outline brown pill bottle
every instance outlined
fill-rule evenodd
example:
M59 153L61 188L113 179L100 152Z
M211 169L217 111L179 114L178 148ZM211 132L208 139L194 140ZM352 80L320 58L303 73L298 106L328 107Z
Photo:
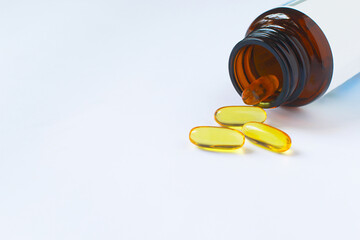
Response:
M231 80L235 89L242 97L245 104L259 106L265 108L272 108L282 106L298 107L308 104L321 96L328 90L331 83L336 64L336 57L343 58L338 62L340 67L344 65L350 69L341 71L337 74L332 89L339 85L360 71L360 58L358 59L356 54L360 55L360 48L352 49L356 53L348 52L355 55L353 62L346 63L344 56L340 56L349 46L344 45L349 41L349 32L341 38L340 34L344 32L341 21L349 21L353 24L348 17L342 18L338 26L333 26L336 13L342 5L337 2L328 7L326 1L321 0L292 1L285 6L272 9L258 16L251 24L247 31L244 39L237 43L231 52L229 62L229 71ZM316 21L310 16L315 16ZM345 31L350 27L346 26ZM353 0L344 0L353 2Z

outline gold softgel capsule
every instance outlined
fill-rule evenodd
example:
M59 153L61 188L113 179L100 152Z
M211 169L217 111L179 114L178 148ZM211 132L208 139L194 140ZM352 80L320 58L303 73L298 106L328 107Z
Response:
M205 126L199 126L191 129L189 136L190 141L197 146L204 149L211 150L234 150L238 149L242 147L245 141L245 137L240 131L233 129L221 127Z
M254 122L263 122L265 121L267 116L265 111L261 108L260 107L242 106L225 106L227 107L222 107L215 111L215 118L216 122L223 126L230 127L240 127L244 125L246 123L251 121Z
M255 122L249 122L244 124L242 130L243 134L245 135L248 140L257 145L276 152L283 152L287 150L291 147L291 140L289 136L284 132L278 129L273 127L266 124Z

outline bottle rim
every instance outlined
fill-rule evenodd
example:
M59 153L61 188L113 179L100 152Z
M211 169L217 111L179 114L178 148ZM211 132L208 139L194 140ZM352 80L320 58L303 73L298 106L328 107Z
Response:
M284 53L283 49L279 48L278 44L274 43L273 40L255 37L248 36L241 41L236 44L231 52L229 60L229 71L231 80L234 87L241 96L243 91L240 86L236 75L236 71L235 63L237 59L238 55L240 51L247 47L256 45L264 48L270 52L275 58L279 64L281 69L283 78L282 89L279 94L276 98L268 102L262 102L255 106L258 106L264 108L272 108L280 106L282 103L286 102L289 97L291 93L290 84L292 72L291 65L287 59L288 57L286 53Z

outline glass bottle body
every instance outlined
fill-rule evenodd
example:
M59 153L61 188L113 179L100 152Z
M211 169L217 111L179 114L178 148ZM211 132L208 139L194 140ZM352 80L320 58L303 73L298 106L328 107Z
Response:
M270 94L264 94L265 98L255 105L266 108L277 107L282 105L289 106L300 106L305 105L313 101L325 93L330 88L331 89L341 84L338 80L330 84L333 74L334 60L331 47L323 31L309 16L293 7L301 5L304 9L304 2L307 4L305 8L312 6L308 1L294 1L291 6L275 8L264 13L254 20L246 33L246 37L235 46L230 55L229 66L230 76L234 86L240 95L249 88L256 87L255 83L265 76L276 76L278 88ZM358 72L354 71L346 75L354 75ZM343 75L341 79L349 79Z

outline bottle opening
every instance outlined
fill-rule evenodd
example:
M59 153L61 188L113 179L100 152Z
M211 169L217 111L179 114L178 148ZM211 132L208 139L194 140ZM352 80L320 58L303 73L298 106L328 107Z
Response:
M235 58L233 67L236 80L241 91L244 102L249 105L258 105L265 107L279 95L282 89L283 79L283 74L281 66L274 54L264 47L259 45L251 44L253 45L246 45L240 48Z
M231 52L229 60L229 69L230 77L235 89L242 97L245 103L249 105L254 105L265 108L270 108L282 106L303 106L313 101L324 93L329 85L331 80L333 67L333 60L331 50L328 42L324 34L314 21L304 14L296 10L288 8L275 8L264 13L255 19L248 29L245 38L236 44ZM273 84L273 80L278 82L278 84Z

